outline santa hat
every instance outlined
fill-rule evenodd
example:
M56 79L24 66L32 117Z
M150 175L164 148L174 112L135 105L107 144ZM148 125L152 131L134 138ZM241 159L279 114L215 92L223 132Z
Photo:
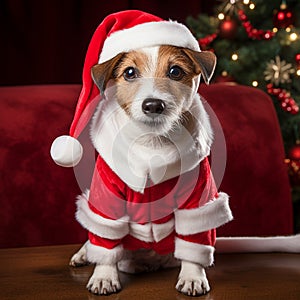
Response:
M124 11L112 14L105 18L103 22L99 25L94 34L89 45L86 56L83 69L83 86L78 101L73 121L71 125L69 135L64 135L56 138L52 144L50 152L53 160L59 165L67 167L72 167L79 163L83 153L82 147L80 143L77 139L86 126L93 114L97 105L101 99L99 89L94 83L91 76L91 68L95 65L109 60L120 53L144 47L148 47L162 45L169 45L183 47L193 50L200 51L199 44L187 27L182 24L172 21L165 21L158 17L141 11L132 10L130 11Z

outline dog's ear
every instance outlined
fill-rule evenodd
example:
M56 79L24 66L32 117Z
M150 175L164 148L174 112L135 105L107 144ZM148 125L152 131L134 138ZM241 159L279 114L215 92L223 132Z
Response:
M194 63L196 68L195 69L196 73L198 74L202 73L205 83L208 84L214 72L216 64L217 59L214 53L210 51L200 51L202 52L195 51L188 49L183 49L183 50L186 54Z
M91 69L91 75L95 83L98 87L102 95L104 91L109 80L113 78L113 75L114 71L118 64L121 60L124 54L125 53L120 53L111 59L100 64L94 65Z

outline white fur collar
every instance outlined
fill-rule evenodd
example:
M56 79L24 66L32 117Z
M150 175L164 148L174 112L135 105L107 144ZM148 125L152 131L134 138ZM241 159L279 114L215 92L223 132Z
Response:
M102 99L93 118L91 129L91 136L94 146L101 156L114 172L133 190L143 193L145 187L149 178L155 185L177 176L191 170L197 166L203 158L209 154L213 136L209 118L203 106L199 95L196 94L190 112L198 122L194 132L190 133L186 130L184 126L178 126L167 138L172 142L163 147L155 148L141 144L138 140L142 137L146 138L150 131L146 131L133 121L128 116L115 100Z

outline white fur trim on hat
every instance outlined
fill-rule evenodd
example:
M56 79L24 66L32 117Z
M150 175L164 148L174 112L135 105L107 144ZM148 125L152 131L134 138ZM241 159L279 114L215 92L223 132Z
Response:
M56 164L65 167L73 167L77 165L81 159L83 153L83 149L79 141L71 136L64 135L59 137L54 140L51 147L50 152L52 158Z
M107 265L116 263L122 259L124 251L123 245L119 245L112 249L108 249L100 246L95 245L89 242L87 242L86 247L87 254L87 258L88 262L93 263Z
M88 201L88 191L78 196L77 205L76 220L86 229L98 236L105 238L114 240L115 239L121 239L129 233L129 227L128 225L129 217L125 216L119 219L115 220L108 219L101 216L95 213L89 208Z
M175 213L175 228L177 233L183 235L189 235L198 233L206 231L211 229L216 228L232 220L233 218L229 205L228 194L220 192L217 198L215 198L203 206L198 208L192 209L178 209Z
M120 53L142 48L163 45L169 45L188 48L196 51L200 51L199 44L188 28L184 25L173 21L160 21L158 22L150 22L137 25L127 29L116 31L106 38L99 59L99 63L102 63L111 59Z
M212 265L214 261L214 247L206 245L199 244L191 242L185 241L179 238L175 238L175 250L174 254L175 258L182 260L188 261L199 264L204 267L207 267Z

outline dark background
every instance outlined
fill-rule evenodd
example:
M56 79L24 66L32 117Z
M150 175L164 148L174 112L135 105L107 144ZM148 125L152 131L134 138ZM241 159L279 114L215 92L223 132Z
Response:
M32 0L0 0L0 61L1 65L0 80L0 85L17 85L63 83L80 83L84 57L91 37L95 29L108 14L121 10L132 9L139 9L159 16L165 19L173 19L184 23L188 15L196 16L202 12L212 13L215 2L210 0L187 0L183 1L177 0L77 0L54 0L50 1Z

